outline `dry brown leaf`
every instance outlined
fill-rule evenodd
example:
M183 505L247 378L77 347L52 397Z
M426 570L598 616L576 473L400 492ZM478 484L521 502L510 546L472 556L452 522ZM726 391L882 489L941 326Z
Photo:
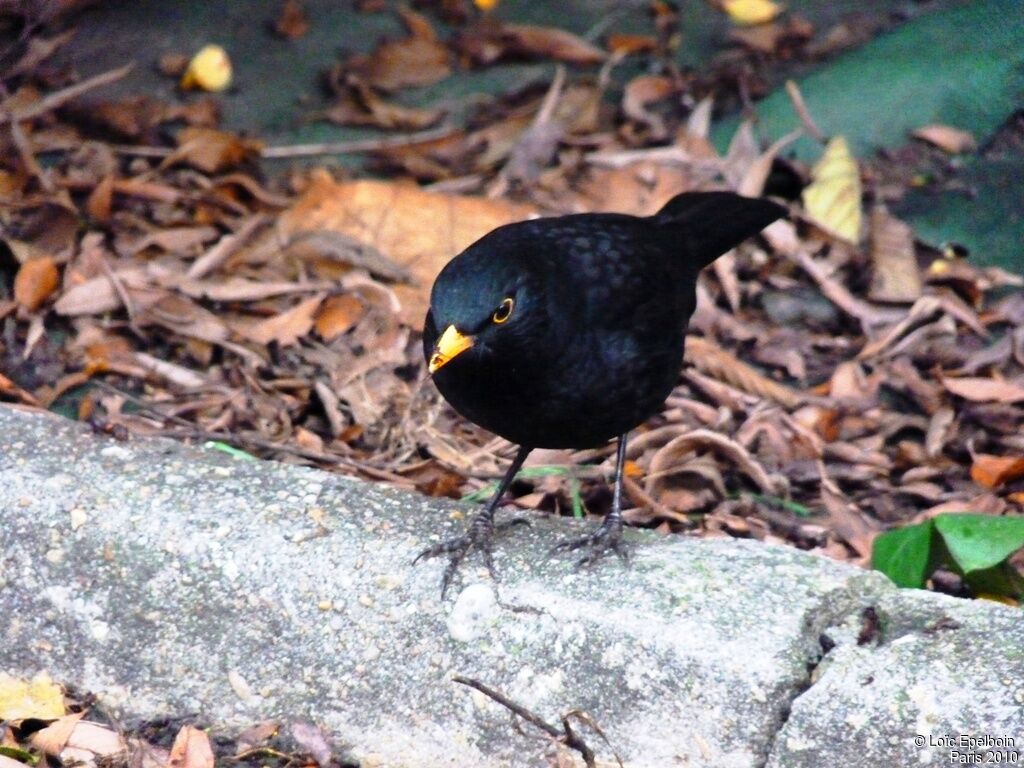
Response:
M315 433L303 427L297 427L292 435L299 446L309 451L322 452L324 448L324 443L322 438ZM248 698L251 698L251 691Z
M503 28L503 35L510 41L512 50L518 55L529 57L546 58L573 64L594 64L603 62L607 57L606 52L574 34L558 28L515 24L505 24Z
M79 721L73 728L62 756L72 749L86 754L80 756L94 761L96 757L104 757L125 752L126 744L118 733L105 726L96 723L85 721Z
M104 223L110 219L114 185L114 179L113 175L106 175L99 183L88 197L85 204L86 211L90 217L99 222Z
M975 454L971 468L971 477L977 483L988 488L994 488L1024 476L1024 457L1006 457L987 454Z
M163 161L163 168L179 163L184 163L206 173L216 173L239 165L248 160L257 156L263 147L263 143L256 140L243 138L233 133L205 127L186 127L180 131L177 137L178 145L177 149Z
M316 316L314 326L316 331L321 338L328 341L349 330L365 315L366 308L357 297L350 294L342 294L325 299Z
M276 34L284 39L293 40L303 37L309 30L310 24L304 8L300 0L285 0L275 21L273 27Z
M653 75L641 75L630 80L625 87L621 104L623 113L631 119L649 128L652 139L663 139L669 134L664 120L660 115L649 110L649 106L663 100L677 92L676 82L667 76Z
M308 334L313 327L314 317L326 294L322 293L301 302L288 310L265 320L254 323L235 323L236 329L245 337L262 345L275 341L282 346L288 346L296 343L302 337Z
M1011 404L1024 401L1024 386L1011 381L974 377L953 378L943 377L942 382L944 387L953 394L974 402L998 402Z
M30 743L48 755L55 757L59 755L65 747L76 725L85 715L84 711L59 717L47 726L32 734L30 738Z
M518 24L503 24L493 19L487 19L460 36L457 42L460 51L478 64L489 65L506 58L547 59L582 65L601 63L608 57L606 52L576 35L565 30L552 27Z
M20 266L14 280L14 297L18 304L30 312L37 310L53 293L57 288L60 278L55 259L49 256L43 256L27 260Z
M913 131L912 136L935 146L951 154L959 154L972 151L977 147L977 143L972 133L968 131L941 124L931 124Z
M292 736L298 744L310 754L320 768L326 768L332 761L332 750L327 738L322 729L312 724L297 722L292 724L290 730Z
M444 110L409 107L384 99L354 74L349 78L349 87L344 93L338 103L313 116L324 118L339 125L371 126L379 128L394 130L421 130L436 124L445 114Z
M122 305L122 300L108 276L103 275L78 282L65 290L63 294L54 304L54 309L59 315L72 316L92 315L115 310ZM130 297L137 307L149 305L167 294L166 290L152 289L145 267L127 267L115 271L114 276L127 290Z
M764 193L764 189L777 155L787 146L802 136L802 131L793 131L777 140L753 160L742 174L736 187L736 191L740 194L749 197L759 197Z
M377 248L390 259L408 269L412 277L412 285L398 285L394 289L402 304L402 321L414 328L421 329L428 305L430 288L438 272L454 255L498 226L527 218L532 214L532 208L506 201L426 192L411 184L368 180L338 183L322 172L314 174L308 191L278 220L279 233L286 241L298 232L321 229L336 231Z
M214 755L207 733L187 724L179 731L172 746L167 768L214 768Z
M18 386L8 378L0 373L0 395L16 399L25 404L34 406L39 404L36 398L30 393Z
M295 293L310 293L329 289L333 285L326 281L302 283L249 280L235 277L220 281L191 280L187 278L160 280L163 285L174 288L193 298L205 298L213 301L224 302L255 301Z
M217 228L209 226L191 226L189 227L173 227L155 230L119 247L118 251L124 255L134 255L152 247L172 253L189 253L199 246L217 237L219 233Z
M694 182L686 171L646 160L615 168L591 166L585 178L579 186L579 193L586 209L618 212L641 216L651 215L657 212L667 200L677 194L694 188Z
M873 541L878 532L868 519L841 491L836 484L823 475L821 486L821 500L828 514L828 518L832 528L855 550L862 562L868 562L871 556ZM825 468L819 463L823 474Z
M189 59L187 55L177 52L169 52L161 55L157 61L157 69L162 75L177 79L183 75L187 68L189 63Z
M854 361L847 361L837 365L829 382L829 395L836 400L860 400L874 397L877 390L877 383L868 379L862 366Z
M278 734L280 730L280 723L272 720L265 720L244 730L237 737L235 758L240 757L246 752L265 743Z
M759 53L770 54L780 53L784 56L793 49L798 49L814 37L814 27L808 20L796 15L791 15L783 22L775 21L770 23L730 30L729 38Z
M985 492L971 498L958 498L943 502L918 513L908 523L919 523L946 513L967 513L985 515L1001 515L1005 513L1007 505L1004 499L991 492Z
M228 328L218 316L184 296L167 293L158 300L152 303L138 319L141 324L155 324L181 335L213 343L222 343L228 340L230 333Z
M776 51L786 34L786 28L783 24L775 22L730 30L729 39L757 52L770 55Z
M869 341L857 355L857 360L866 360L885 352L892 355L900 346L899 341L907 337L913 331L931 323L941 316L941 304L935 296L927 295L919 298L905 316L872 341Z
M940 456L951 436L950 428L954 423L956 415L952 407L942 406L931 416L925 438L926 455L931 459Z
M872 210L870 217L871 246L870 250L873 272L868 297L874 301L900 303L912 303L921 296L923 285L915 254L913 232L909 226L886 211L884 207L878 206Z
M451 75L450 53L446 45L438 40L430 23L423 15L402 6L398 11L411 35L401 40L384 41L368 56L357 56L350 59L346 66L349 70L362 76L365 81L382 90L391 91L406 87L427 86L438 82Z
M654 36L646 35L613 33L608 35L606 42L607 48L614 53L622 55L628 55L654 52L658 46L658 41Z
M376 248L342 232L327 229L308 231L297 231L280 241L282 251L290 257L303 260L309 264L314 274L324 279L337 280L355 268L364 269L372 275L394 282L407 282L411 279L409 271L383 254Z
M804 398L802 394L767 377L720 347L701 337L692 336L687 339L688 357L698 369L723 380L746 392L777 402L788 407L795 407L801 403Z
M696 429L675 438L662 447L655 453L650 462L648 480L645 490L655 495L657 486L656 481L659 477L671 472L672 467L686 454L699 449L710 449L729 459L764 492L775 495L785 490L768 474L757 460L741 445L725 436L711 430Z
M170 753L168 749L156 746L142 739L133 738L129 740L130 745L129 756L126 768L168 768Z

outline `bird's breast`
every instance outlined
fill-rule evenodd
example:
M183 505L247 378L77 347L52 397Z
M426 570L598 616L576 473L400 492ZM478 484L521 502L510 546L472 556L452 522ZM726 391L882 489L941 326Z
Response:
M444 397L465 418L515 443L546 448L590 448L633 428L658 411L677 380L682 354L682 335L637 340L627 334L592 331L575 337L574 343L550 356L540 356L516 363L446 366L435 375L435 382Z

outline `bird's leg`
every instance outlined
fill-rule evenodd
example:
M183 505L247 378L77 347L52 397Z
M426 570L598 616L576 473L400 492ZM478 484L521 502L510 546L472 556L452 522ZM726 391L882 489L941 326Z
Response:
M471 549L477 547L483 554L485 563L492 578L498 580L493 561L493 549L494 517L496 508L532 449L526 446L521 446L501 481L497 490L485 509L477 514L470 523L468 532L464 535L447 539L419 553L413 563L444 554L448 555L449 561L442 578L442 599L445 594L455 573ZM526 521L514 520L510 525ZM504 528L507 524L503 524L498 528Z
M626 454L627 434L623 433L618 440L617 454L612 507L597 530L590 534L562 542L556 545L552 551L572 551L586 547L590 548L589 552L577 562L577 567L592 564L605 555L610 549L623 561L628 561L628 550L622 539L623 524L622 511L622 491L624 467L626 462Z

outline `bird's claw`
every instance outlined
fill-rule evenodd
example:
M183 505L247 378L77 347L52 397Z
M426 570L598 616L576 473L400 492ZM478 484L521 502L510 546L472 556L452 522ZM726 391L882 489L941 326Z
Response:
M580 537L567 540L556 544L548 554L552 555L558 552L569 552L584 548L590 549L575 565L577 569L594 564L605 556L609 551L614 552L623 563L628 564L629 558L629 549L622 538L622 524L603 524L594 532Z
M495 525L489 520L477 517L471 524L467 533L461 536L449 538L420 552L413 561L414 565L424 559L428 559L442 555L447 555L449 560L442 577L441 596L444 597L461 564L473 548L477 548L483 555L485 564L491 577L495 582L499 581L493 558L493 535L496 530L502 530L517 525L529 525L529 519L517 518Z

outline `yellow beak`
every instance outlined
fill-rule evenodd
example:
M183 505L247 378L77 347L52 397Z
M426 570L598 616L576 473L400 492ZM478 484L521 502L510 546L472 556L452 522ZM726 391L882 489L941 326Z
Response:
M428 371L432 374L463 352L473 346L474 340L472 336L465 335L458 331L454 325L449 325L435 344L434 350L428 364Z

